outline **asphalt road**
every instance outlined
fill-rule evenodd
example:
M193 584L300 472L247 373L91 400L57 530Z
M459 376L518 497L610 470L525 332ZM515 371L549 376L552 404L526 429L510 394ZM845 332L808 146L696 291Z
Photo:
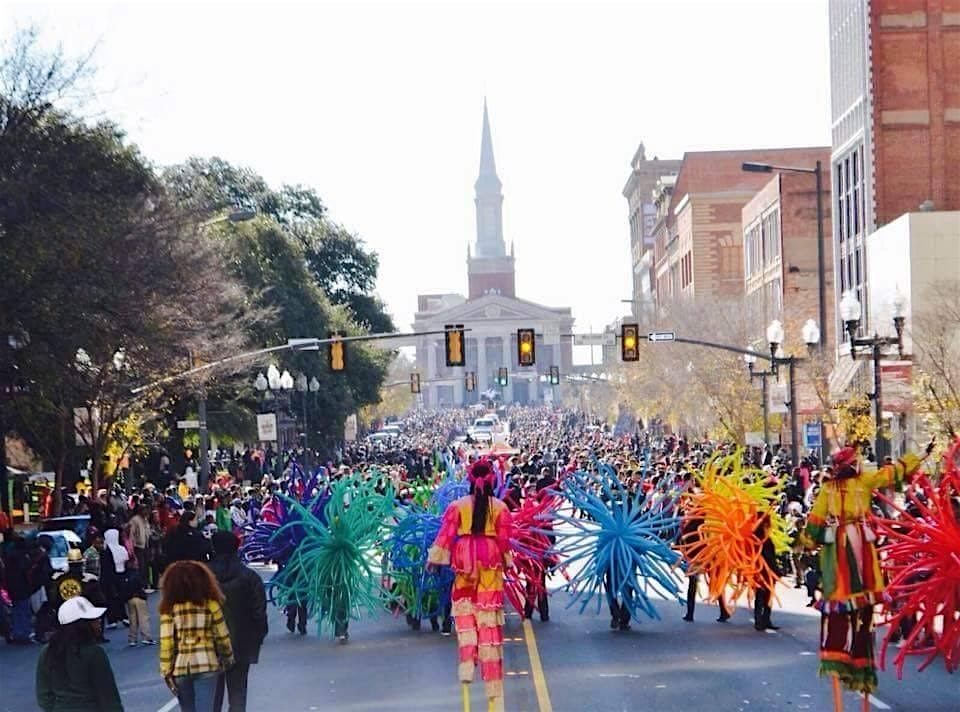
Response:
M730 623L716 624L717 607L699 604L695 624L684 623L680 606L664 601L658 606L664 620L634 623L632 632L611 632L605 612L580 614L565 608L566 595L554 595L551 622L523 626L516 615L507 617L505 711L612 712L631 710L705 710L716 711L805 710L831 712L829 682L816 678L818 617L803 607L803 599L790 589L780 589L785 609L775 610L774 621L782 626L779 632L759 633L753 629L747 609L739 609ZM271 611L271 630L259 663L251 672L249 710L451 712L463 709L455 675L456 641L431 632L426 620L422 631L414 632L389 614L351 625L351 640L345 646L311 632L307 637L287 634L281 613ZM127 648L125 629L110 631L111 642L107 646L127 711L169 712L176 707L157 673L157 648ZM960 709L955 681L940 666L920 674L908 669L902 682L885 672L871 709L934 712ZM0 712L25 712L36 709L33 680L38 647L0 646ZM486 712L480 684L473 689L473 711ZM847 709L859 711L858 699L849 695Z

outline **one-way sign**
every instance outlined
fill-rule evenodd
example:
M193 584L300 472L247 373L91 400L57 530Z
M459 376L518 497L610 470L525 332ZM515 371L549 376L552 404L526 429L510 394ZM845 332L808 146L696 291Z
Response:
M647 336L649 342L667 342L674 341L676 337L674 332L649 332Z

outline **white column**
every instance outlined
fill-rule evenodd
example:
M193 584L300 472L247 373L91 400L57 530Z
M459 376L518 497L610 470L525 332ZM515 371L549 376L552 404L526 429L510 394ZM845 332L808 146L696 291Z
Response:
M529 391L529 396L531 404L537 404L539 397L539 374L534 370Z
M426 377L421 377L421 380L432 380L437 377L436 348L436 342L431 340L428 344ZM423 386L423 384L421 389L426 391L426 405L429 409L437 407L437 401L436 386L432 384Z
M508 372L512 371L511 365L511 360L510 347L511 343L509 337L501 337L502 351L502 357L503 365L507 368ZM513 383L514 379L512 373L509 374L507 387L503 391L503 399L505 403L512 403L514 399L513 396Z
M463 407L465 400L465 383L464 381L466 369L462 368L453 368L453 372L455 380L454 385L454 402L456 406Z
M477 371L477 389L482 393L490 388L490 378L489 369L487 364L485 342L485 335L476 335L478 360Z

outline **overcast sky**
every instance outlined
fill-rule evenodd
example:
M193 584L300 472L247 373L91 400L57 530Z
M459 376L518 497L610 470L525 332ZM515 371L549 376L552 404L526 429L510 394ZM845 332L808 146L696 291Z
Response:
M1 33L35 21L50 41L61 41L70 52L97 46L99 103L156 164L170 164L192 156L217 156L257 170L273 184L300 183L316 187L335 219L359 234L381 257L380 293L402 329L410 326L418 292L466 292L466 243L475 237L473 186L478 167L483 97L488 98L498 172L503 183L505 236L516 245L518 296L547 305L572 306L579 330L598 328L621 314L631 290L627 204L621 193L635 148L643 140L649 156L680 157L685 150L829 145L829 63L826 0L635 0L629 3L468 2L214 2L73 2L4 2L0 8Z

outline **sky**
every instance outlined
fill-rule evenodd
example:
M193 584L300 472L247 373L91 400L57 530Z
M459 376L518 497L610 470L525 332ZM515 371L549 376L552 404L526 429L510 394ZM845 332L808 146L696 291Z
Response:
M498 173L504 185L504 237L516 247L518 297L574 310L577 331L597 330L626 312L631 286L627 202L621 194L636 147L643 141L648 157L679 158L688 150L829 145L829 45L826 0L636 0L629 2L312 2L13 2L0 3L0 37L20 26L37 24L47 43L61 43L70 54L94 50L96 109L122 126L151 162L166 166L193 156L218 156L261 173L272 185L303 184L316 188L335 219L362 237L381 257L379 290L400 329L410 328L418 293L466 292L466 243L475 239L473 185L478 170L483 99L488 101Z

